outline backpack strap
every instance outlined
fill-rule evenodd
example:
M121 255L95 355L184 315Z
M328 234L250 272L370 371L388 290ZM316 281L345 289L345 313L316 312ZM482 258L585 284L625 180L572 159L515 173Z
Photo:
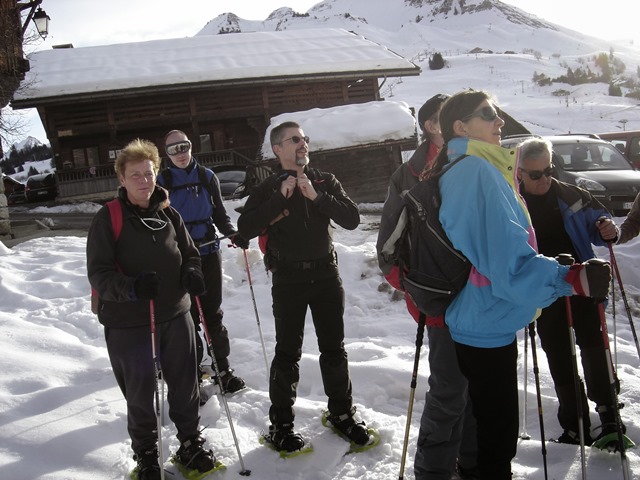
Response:
M199 164L197 166L198 170L198 174L201 185L206 189L210 196L212 200L212 204L215 206L213 199L214 197L213 186L212 188L211 182L207 175L206 168Z
M118 199L114 199L106 203L109 210L114 239L117 243L123 226L123 216L122 205ZM92 287L91 290L91 307L92 313L97 314L100 306L100 301L98 292ZM121 271L120 265L116 263L116 270Z
M122 207L118 199L114 199L106 203L106 204L109 209L112 227L115 241L119 239L120 234L122 230L123 222L123 216Z

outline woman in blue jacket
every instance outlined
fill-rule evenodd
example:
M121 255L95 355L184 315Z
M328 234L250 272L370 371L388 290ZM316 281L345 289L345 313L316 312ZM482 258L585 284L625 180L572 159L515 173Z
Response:
M587 296L607 296L611 270L608 265L579 264L570 268L537 253L534 234L526 208L518 192L516 179L517 151L500 148L501 128L505 123L498 115L489 95L485 92L469 90L455 94L445 102L440 113L440 124L446 147L439 155L433 168L435 173L460 156L465 156L439 179L442 201L439 218L452 244L469 259L473 266L467 284L448 307L445 318L455 345L460 368L469 381L469 392L478 429L478 466L481 479L502 480L511 478L511 459L515 456L518 433L517 351L516 333L536 318L540 309L560 297L577 293Z

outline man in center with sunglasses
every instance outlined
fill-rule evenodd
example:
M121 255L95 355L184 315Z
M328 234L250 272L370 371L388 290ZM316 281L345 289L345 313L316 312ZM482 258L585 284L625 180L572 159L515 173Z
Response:
M270 134L271 147L282 169L266 179L251 192L238 221L239 232L246 238L252 238L265 232L269 234L265 255L265 263L272 274L272 295L276 337L275 356L271 364L269 392L271 403L269 414L271 425L265 439L281 451L293 452L305 448L305 440L294 431L294 404L296 400L306 313L310 309L320 353L319 362L325 392L328 397L328 421L348 439L359 445L366 445L372 441L364 422L356 422L347 355L344 345L344 292L332 239L333 222L346 229L354 230L360 223L358 207L346 194L335 175L309 167L309 140L296 122L285 122L273 128Z
M522 142L519 147L520 155L518 174L522 194L526 202L536 234L539 253L552 258L563 253L570 254L578 264L594 257L592 245L603 246L616 240L618 231L607 210L587 190L553 179L552 147L548 140L534 138ZM578 401L583 403L584 444L591 445L589 409L584 391L581 387L581 398L577 400L574 382L572 353L565 298L560 298L543 310L537 321L537 328L543 349L546 353L558 400L558 420L564 431L557 441L561 443L580 444L578 421ZM602 423L599 438L615 431L615 412L610 388L610 384L597 304L590 297L572 296L570 301L576 340L580 353L588 397L594 402Z
M235 246L245 249L249 248L249 241L239 236L232 224L223 203L218 180L213 171L206 169L201 173L202 168L191 154L192 145L185 133L179 130L171 130L165 137L165 150L171 162L170 168L158 174L157 183L169 190L171 205L180 213L190 234L199 250L202 260L202 269L205 281L206 292L199 296L204 316L211 339L213 350L210 354L214 355L221 378L214 377L214 381L220 382L224 390L231 393L238 391L245 387L244 379L236 376L229 363L230 347L228 332L222 321L223 317L222 305L222 266L219 240L216 229L224 236L229 237ZM199 331L200 318L196 302L192 299L191 314ZM204 350L203 342L199 340L196 344L199 366L202 361ZM202 396L201 403L206 402L206 397Z

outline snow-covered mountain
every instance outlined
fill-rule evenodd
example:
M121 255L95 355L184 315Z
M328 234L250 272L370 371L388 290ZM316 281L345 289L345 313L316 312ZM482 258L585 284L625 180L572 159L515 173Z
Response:
M15 146L15 150L19 152L23 150L28 150L40 146L45 146L42 142L36 138L31 136L29 136L24 139L18 142L13 144L9 151Z
M604 53L621 65L621 71L613 72L612 84L620 86L623 95L639 90L640 48L630 43L613 43L562 27L496 0L324 0L305 12L297 12L287 6L275 10L263 21L245 20L232 13L225 13L209 21L196 35L208 35L224 33L329 27L343 28L375 41L408 58L423 69L421 77L386 81L382 91L384 97L405 101L417 109L428 96L441 92L450 93L466 88L485 89L496 95L501 106L536 133L593 132L640 129L640 102L632 98L609 96L609 83L573 85L557 82L542 87L533 79L535 75L543 74L552 79L578 69L597 72L596 57ZM448 67L437 71L429 69L428 60L436 52L442 53ZM579 108L585 113L577 120L566 121L563 114L567 108ZM548 121L535 123L527 118L532 108L545 113Z

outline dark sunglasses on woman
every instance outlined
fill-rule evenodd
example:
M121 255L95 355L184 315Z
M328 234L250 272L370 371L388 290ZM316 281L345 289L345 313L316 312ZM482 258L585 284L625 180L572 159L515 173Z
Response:
M465 122L473 118L478 117L485 121L490 122L494 122L499 115L496 110L492 106L488 106L480 109L471 113L471 114L467 115L460 120L463 122Z

